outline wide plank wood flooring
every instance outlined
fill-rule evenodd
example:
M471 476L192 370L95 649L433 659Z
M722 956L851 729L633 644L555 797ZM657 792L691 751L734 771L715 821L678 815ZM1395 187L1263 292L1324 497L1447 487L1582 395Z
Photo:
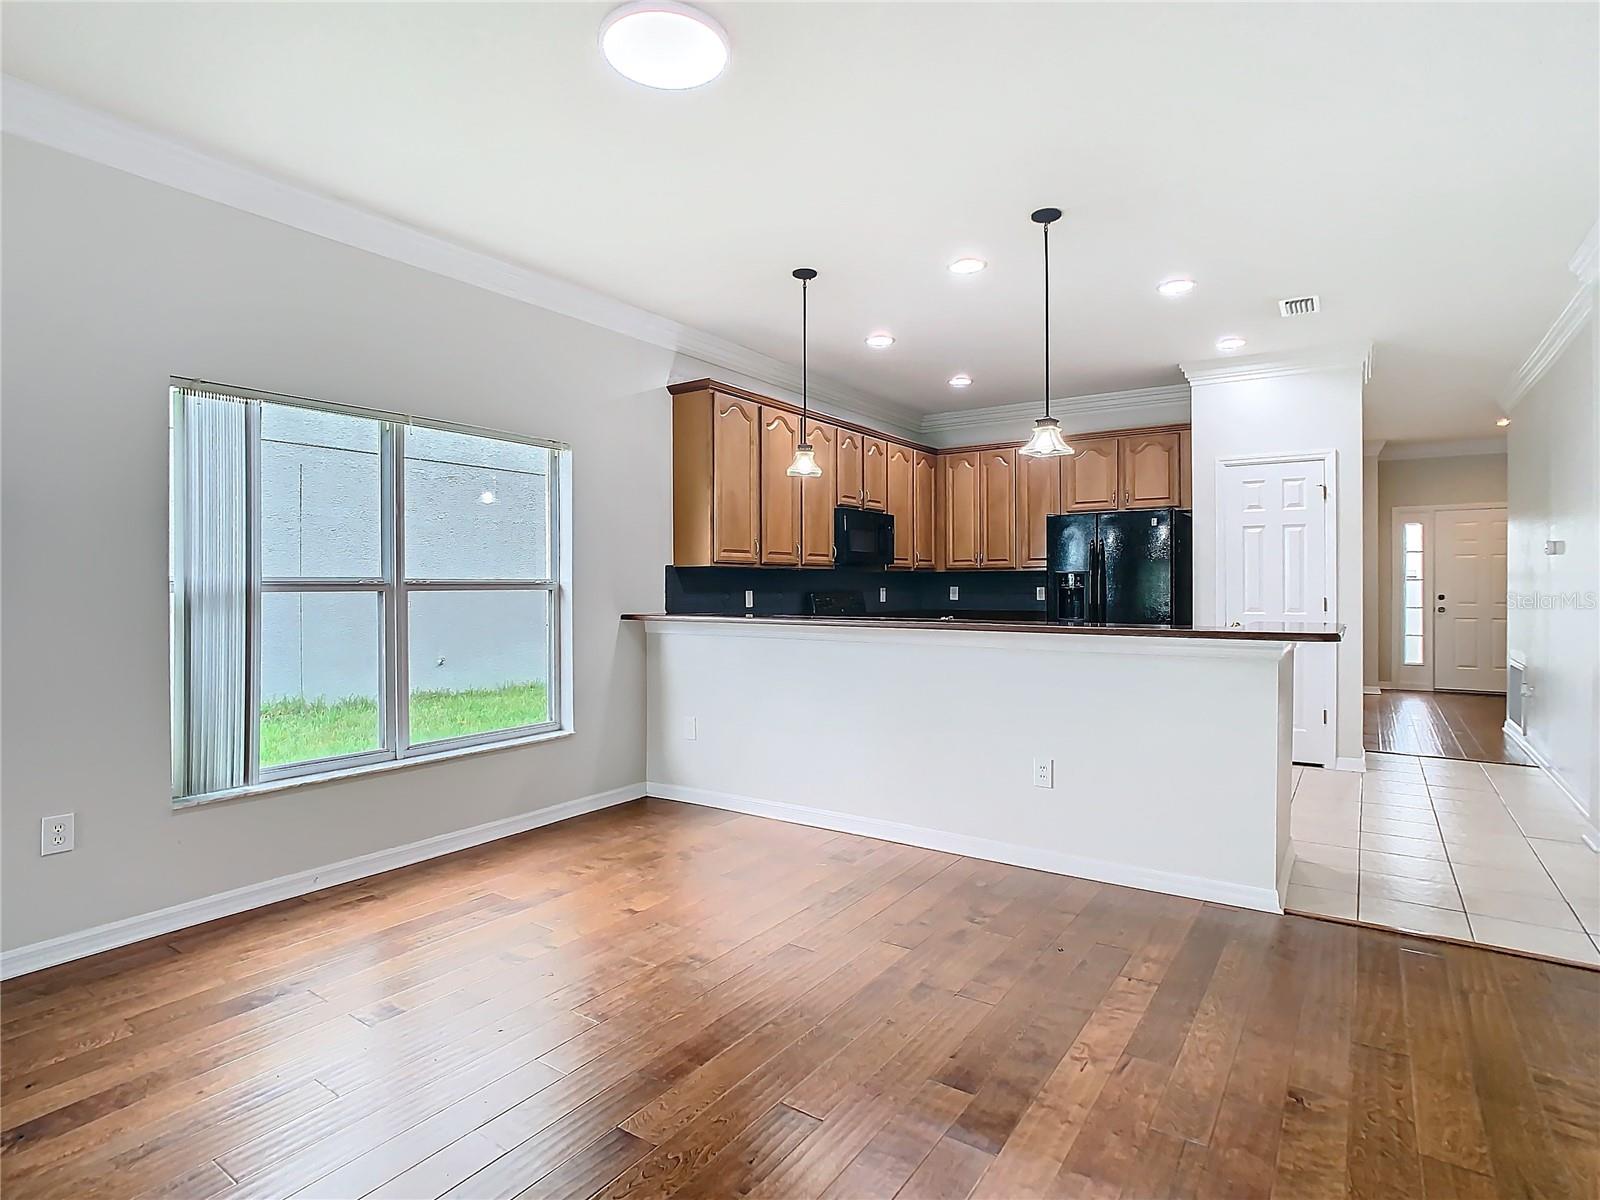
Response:
M1384 690L1379 696L1364 696L1364 749L1372 751L1528 766L1537 764L1503 732L1507 698L1502 694L1488 694Z
M1600 973L1332 923L1237 910L667 802L643 801L10 982L3 990L0 1175L7 1200L336 1198L1019 1197L1595 1197L1600 1172Z

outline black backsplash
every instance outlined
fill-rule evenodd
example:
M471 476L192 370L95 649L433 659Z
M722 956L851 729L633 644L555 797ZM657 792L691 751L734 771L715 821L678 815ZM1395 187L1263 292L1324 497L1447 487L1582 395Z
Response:
M666 612L675 614L762 615L802 615L807 612L806 599L811 592L860 592L866 614L937 613L1044 614L1046 605L1036 592L1047 584L1045 570L939 571L749 567L666 567ZM753 591L753 607L745 608L745 591ZM949 599L949 588L959 587L959 600ZM880 601L880 589L885 589L887 599Z

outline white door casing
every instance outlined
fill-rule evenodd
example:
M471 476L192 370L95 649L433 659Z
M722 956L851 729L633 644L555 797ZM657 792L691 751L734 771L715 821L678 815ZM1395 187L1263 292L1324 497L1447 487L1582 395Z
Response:
M1332 454L1224 461L1218 462L1218 582L1222 623L1317 624L1336 621L1336 558L1331 483L1335 479ZM1337 701L1337 645L1305 642L1294 649L1293 760L1331 767L1336 757Z
M1504 693L1506 686L1507 550L1507 512L1504 506L1437 509L1433 521L1435 543L1430 598L1432 611L1434 659L1433 686L1437 689Z

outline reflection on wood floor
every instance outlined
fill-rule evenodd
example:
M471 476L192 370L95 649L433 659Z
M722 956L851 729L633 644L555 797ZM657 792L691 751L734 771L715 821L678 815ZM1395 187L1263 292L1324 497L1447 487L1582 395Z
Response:
M1503 731L1505 695L1386 690L1379 696L1364 697L1364 746L1365 750L1518 765L1537 765Z

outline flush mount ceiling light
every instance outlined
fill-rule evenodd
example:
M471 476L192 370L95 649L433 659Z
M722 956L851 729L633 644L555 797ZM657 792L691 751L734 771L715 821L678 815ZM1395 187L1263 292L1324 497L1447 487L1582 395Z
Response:
M948 381L949 386L956 388L968 388L973 382L970 376L962 372L951 377Z
M1241 337L1229 335L1219 338L1216 342L1216 350L1226 353L1231 353L1241 349L1246 345L1246 341Z
M1048 232L1050 223L1061 218L1061 210L1054 208L1044 208L1031 213L1031 219L1043 228L1044 296L1044 415L1036 420L1030 439L1018 452L1028 457L1056 457L1074 454L1074 449L1063 438L1058 421L1050 416L1050 352L1049 267Z
M1194 280L1186 277L1176 277L1165 280L1157 286L1157 290L1163 297L1176 298L1188 295L1198 286Z
M728 36L719 24L703 12L673 0L638 0L613 10L602 23L599 36L600 47L607 62L623 76L642 85L663 90L683 90L702 86L720 75L730 59Z
M983 271L988 265L985 260L974 257L962 257L950 263L948 268L951 273L960 276L969 276Z
M808 440L808 283L818 275L817 271L810 268L797 268L791 275L802 282L802 410L799 433L799 440L794 458L786 472L789 477L816 478L822 475L821 467L815 460L814 450Z
M485 505L490 505L496 502L495 492L486 490L480 493L479 502Z
M895 338L889 333L880 331L870 334L864 339L867 347L876 350L887 349L895 343Z
M1508 417L1502 417L1496 420L1495 425L1502 428L1509 426L1512 420Z

